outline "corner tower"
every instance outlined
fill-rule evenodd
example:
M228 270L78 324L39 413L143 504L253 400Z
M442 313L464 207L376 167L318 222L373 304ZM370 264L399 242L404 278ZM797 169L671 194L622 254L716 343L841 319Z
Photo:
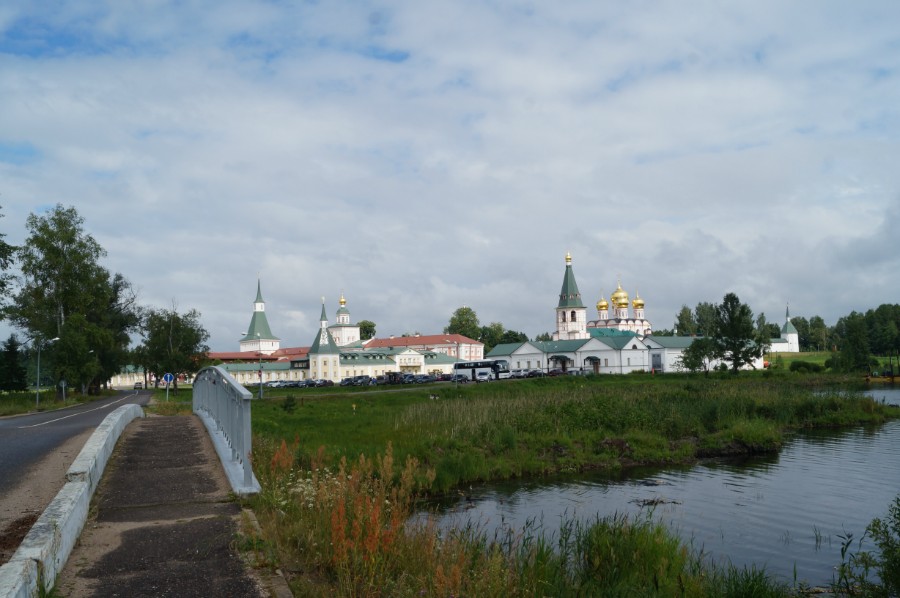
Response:
M563 282L556 311L556 331L552 336L553 340L572 340L589 338L586 327L587 323L586 314L587 310L582 301L572 268L572 260L571 253L566 253L566 268Z
M272 334L267 319L265 312L265 305L261 293L261 284L258 279L258 284L257 295L254 304L254 310L252 315L250 324L245 335L240 341L240 351L252 351L268 355L276 351L280 348L280 339Z

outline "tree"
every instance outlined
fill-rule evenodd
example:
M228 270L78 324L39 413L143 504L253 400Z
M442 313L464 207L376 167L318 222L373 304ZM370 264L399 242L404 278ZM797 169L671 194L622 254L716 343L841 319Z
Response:
M756 331L759 338L765 339L780 338L780 329L778 325L773 323L769 323L764 313L761 312L756 319Z
M147 370L155 374L158 380L164 373L171 373L176 376L175 387L177 392L177 376L194 374L206 359L209 348L206 344L209 335L200 322L200 313L193 309L184 314L179 314L174 303L171 310L159 309L151 309L147 311L143 322L144 342L142 352Z
M810 349L819 350L826 350L828 343L828 328L825 323L823 318L819 316L812 316L809 321L809 327Z
M0 308L4 304L12 279L12 275L8 274L7 270L12 266L17 248L4 242L5 234L0 233ZM2 214L0 214L0 218L3 218Z
M812 345L810 338L810 325L808 320L803 317L793 317L789 320L794 326L798 333L798 338L799 346L801 351L811 351Z
M539 334L533 339L537 342L543 342L550 341L552 340L552 336L549 332L546 332Z
M713 338L707 337L696 337L691 343L682 353L679 359L678 364L680 367L693 373L704 371L708 376L710 361L716 357L717 351L717 346Z
M22 363L21 344L15 334L11 334L9 338L3 343L2 354L0 354L0 391L25 391L28 387L26 370Z
M485 354L489 352L493 348L500 343L505 330L502 323L494 322L482 327L479 335L478 340L484 344L484 350Z
M528 337L525 333L512 330L505 330L500 340L500 344L506 344L523 343L528 341Z
M357 325L360 329L360 336L361 340L367 340L375 337L376 331L376 324L369 320L361 320Z
M749 306L741 303L737 295L733 293L727 293L723 299L722 303L716 307L713 338L716 348L717 357L729 363L732 371L735 375L745 364L753 365L753 361L761 357L768 346L768 340L760 338L754 327L752 311Z
M453 312L448 325L444 330L445 333L452 334L459 334L468 338L475 340L479 338L481 331L478 318L474 310L465 306L459 308Z
M697 326L693 314L687 305L683 305L676 317L674 327L679 336L692 336L696 335Z
M91 235L83 231L84 220L73 207L65 208L59 204L41 216L30 214L26 223L29 234L25 245L18 250L23 282L7 312L13 323L38 341L54 337L61 339L51 347L55 379L65 379L70 385L95 386L105 382L123 366L131 333L137 329L140 312L129 282L120 274L111 275L98 261L107 254Z
M869 340L865 317L854 311L850 315L839 319L835 328L841 331L842 342L839 353L832 360L831 365L836 369L847 372L859 372L868 371L871 360Z
M694 321L696 324L695 334L699 336L711 336L716 328L718 315L717 310L717 306L711 303L706 302L702 302L697 304L694 311Z

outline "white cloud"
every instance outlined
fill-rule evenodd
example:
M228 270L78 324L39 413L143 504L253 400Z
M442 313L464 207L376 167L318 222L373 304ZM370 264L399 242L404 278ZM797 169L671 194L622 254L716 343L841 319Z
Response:
M628 292L639 291L655 326L669 328L680 305L719 300L731 290L775 322L789 300L796 315L821 315L830 323L849 312L898 301L888 224L896 219L900 182L894 158L898 155L898 4L884 1L850 6L837 2L761 3L733 6L716 3L647 2L634 5L451 2L267 4L193 3L65 4L46 12L39 6L0 9L0 147L35 148L33 157L0 161L2 228L10 242L22 242L26 215L58 202L78 207L89 230L108 251L108 265L134 282L147 304L200 309L216 350L232 350L250 315L259 275L274 332L289 345L307 345L317 328L322 294L330 318L343 289L354 319L373 319L380 333L438 332L460 304L473 307L484 322L498 321L532 335L550 329L566 251L572 251L581 292L588 306L614 289L619 273Z

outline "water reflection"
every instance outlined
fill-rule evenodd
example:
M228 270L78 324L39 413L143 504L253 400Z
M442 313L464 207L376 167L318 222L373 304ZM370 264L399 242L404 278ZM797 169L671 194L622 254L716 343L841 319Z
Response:
M441 504L441 526L460 526L477 522L491 535L505 528L521 529L528 521L543 521L546 534L553 535L562 517L574 516L584 521L623 512L635 516L651 510L656 519L666 522L685 540L717 561L731 561L738 565L765 565L770 572L792 581L796 564L797 578L816 585L831 582L834 566L840 562L840 535L851 531L858 539L872 518L882 516L900 488L900 422L891 422L882 427L800 433L788 441L779 455L706 462L689 467L641 468L630 470L627 475L597 473L531 481L502 482L466 489L464 497ZM900 390L879 389L887 402L900 402Z

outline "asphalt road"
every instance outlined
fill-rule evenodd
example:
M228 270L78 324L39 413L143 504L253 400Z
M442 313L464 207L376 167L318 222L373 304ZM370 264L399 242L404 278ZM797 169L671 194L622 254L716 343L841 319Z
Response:
M15 487L26 473L29 467L49 454L69 439L91 429L96 428L111 411L124 404L133 403L143 406L147 404L150 394L146 392L136 391L121 391L119 395L60 410L4 418L0 419L0 497L7 489Z

